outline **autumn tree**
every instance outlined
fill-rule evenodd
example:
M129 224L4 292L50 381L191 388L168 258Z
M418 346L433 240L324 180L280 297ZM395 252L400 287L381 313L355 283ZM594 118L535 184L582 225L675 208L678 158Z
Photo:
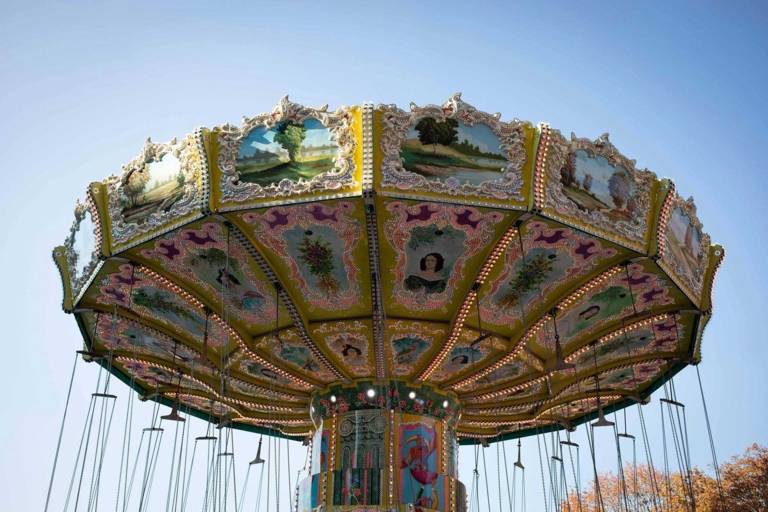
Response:
M594 480L579 496L572 492L568 497L568 501L561 506L561 511L604 512L616 512L630 510L677 512L728 512L732 511L755 512L768 510L768 448L753 444L741 455L733 457L729 462L720 466L721 489L713 476L695 467L691 470L690 483L687 476L679 473L665 474L646 465L637 465L636 474L632 465L625 465L622 478L611 472L600 474L598 480L599 486L594 486Z
M724 509L754 512L768 510L768 447L752 444L742 456L733 457L730 461L721 467L721 476L723 484L723 493L728 507Z
M274 138L275 142L279 144L288 152L289 160L294 163L297 153L299 152L302 143L306 136L306 129L303 124L299 124L289 121L279 125L276 130L277 132Z
M122 191L129 201L129 206L135 206L138 201L139 197L144 190L150 179L150 174L147 168L143 168L130 171L122 178Z
M614 172L608 182L609 194L610 194L615 206L617 210L622 210L630 197L631 187L629 176L623 172Z
M593 184L593 179L591 174L585 174L585 175L582 181L582 187L585 191L589 192L591 190L592 182Z
M567 157L566 161L560 171L561 178L561 182L564 186L569 187L574 186L576 182L576 169L575 156L571 154Z

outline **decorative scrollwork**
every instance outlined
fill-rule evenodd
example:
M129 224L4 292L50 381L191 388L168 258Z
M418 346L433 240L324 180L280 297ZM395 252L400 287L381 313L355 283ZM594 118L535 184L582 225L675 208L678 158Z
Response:
M379 105L378 109L382 111L383 127L381 138L381 148L383 155L382 168L382 185L386 188L401 190L419 190L438 194L461 195L470 197L523 200L522 190L523 182L522 171L527 159L525 147L525 128L528 124L517 119L507 122L500 121L500 113L490 114L478 110L461 99L461 93L455 93L442 106L428 105L420 107L411 102L410 112L406 112L393 105ZM419 174L406 170L401 159L401 148L408 131L424 118L432 118L439 122L451 119L461 122L468 126L484 123L499 139L501 148L505 152L506 164L498 179L483 182L479 184L463 183L454 177L449 177L444 180L429 179Z
M328 104L317 108L306 107L290 101L286 94L280 101L271 113L243 119L240 127L227 124L218 128L218 139L220 147L218 165L221 172L219 183L222 201L228 203L240 203L261 198L284 198L301 194L326 191L339 192L354 185L354 155L356 144L352 128L352 112L350 108L343 107L333 112L328 112ZM253 129L260 127L271 128L285 122L303 123L306 119L316 119L329 131L338 148L332 171L323 172L309 179L301 178L294 180L284 178L279 181L266 186L242 181L235 165L240 145Z
M610 234L617 235L630 241L634 248L642 248L647 235L649 224L650 200L652 188L656 178L655 174L647 169L639 170L635 167L636 162L623 156L610 141L607 132L593 141L585 138L578 138L572 133L570 143L558 132L553 129L550 133L550 141L545 169L546 181L544 206L554 210L558 216L574 219L585 226L588 231L595 231L610 238ZM634 189L631 199L633 207L632 215L628 218L611 218L608 211L598 208L590 209L578 204L575 200L567 195L562 180L561 171L578 150L585 152L592 158L603 157L611 166L623 168L630 176Z
M697 215L693 196L685 200L675 192L668 205L670 216L665 226L662 250L662 266L669 270L673 279L697 302L700 300L704 282L704 278L709 262L709 249L711 242L710 236L703 231L703 226ZM676 209L688 222L682 240L674 236L673 231L675 222L684 221L676 218Z
M159 228L171 222L176 221L201 208L202 190L206 177L201 147L198 140L200 133L195 133L185 137L179 144L175 138L168 143L154 143L148 138L139 155L123 167L121 176L111 176L104 181L108 191L108 208L111 221L111 230L113 246L118 247L143 241L142 235L153 233ZM172 179L177 180L173 190L159 201L137 206L136 182L146 181L150 179L150 164L161 162L167 155L171 155L179 161L178 174Z
M101 236L97 212L89 194L84 202L78 200L74 210L74 219L67 237L63 245L70 277L70 283L73 299L76 300L80 293L90 281L95 270L99 263L101 255ZM87 215L90 216L94 240L93 247L90 254L80 254L76 247L78 234L85 235L85 231L81 233L81 226Z

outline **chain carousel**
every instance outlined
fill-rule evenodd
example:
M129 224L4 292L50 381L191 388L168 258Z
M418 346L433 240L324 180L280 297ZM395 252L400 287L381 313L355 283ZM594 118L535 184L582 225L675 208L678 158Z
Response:
M146 435L195 415L211 427L198 440L219 443L219 460L230 451L224 432L240 429L268 439L283 438L305 442L308 453L303 479L291 486L290 511L338 510L461 511L472 509L476 483L458 481L458 445L479 446L529 436L553 435L552 459L576 446L568 433L579 426L615 426L610 414L646 401L684 367L700 363L702 334L710 317L713 277L725 254L703 231L693 200L680 197L671 181L656 176L619 152L605 134L594 140L564 136L554 129L477 110L456 94L441 106L361 105L336 109L305 107L283 98L272 112L196 132L168 143L146 142L141 152L116 175L90 185L64 244L52 252L63 282L63 309L74 316L85 343L78 358L99 364L104 372L90 409L95 475L101 410L115 406L114 375L159 410ZM176 497L170 511L200 508ZM513 471L524 472L518 445ZM266 462L261 444L252 465ZM682 406L668 393L667 407ZM203 510L220 510L213 501Z

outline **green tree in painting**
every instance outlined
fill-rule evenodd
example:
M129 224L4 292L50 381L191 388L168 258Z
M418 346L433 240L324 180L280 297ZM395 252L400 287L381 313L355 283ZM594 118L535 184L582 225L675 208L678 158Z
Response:
M330 244L323 241L319 238L313 240L309 236L305 236L301 244L298 248L300 255L300 259L307 267L310 273L318 278L318 285L321 290L329 295L335 295L339 287L338 281L333 277L332 273L334 269L333 254Z
M276 130L277 132L274 138L275 142L281 145L288 153L289 159L291 162L295 162L296 156L301 147L301 145L306 136L306 129L303 124L299 124L289 121L279 125Z
M425 145L433 145L433 154L435 153L437 144L448 146L458 140L458 131L457 133L458 122L453 119L446 119L445 121L439 122L432 118L423 118L416 124L415 129L418 133L418 138L421 143Z
M445 121L438 123L438 128L439 138L438 143L445 146L448 146L458 141L458 122L454 119L446 119Z

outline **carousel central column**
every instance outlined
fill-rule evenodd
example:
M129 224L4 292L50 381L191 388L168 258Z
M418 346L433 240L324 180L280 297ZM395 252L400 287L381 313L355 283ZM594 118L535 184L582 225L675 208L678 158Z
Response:
M412 510L450 512L465 512L465 487L459 480L456 460L458 449L455 432L459 410L456 396L426 386L415 386L399 381L376 384L370 381L359 381L347 386L332 386L313 396L310 408L315 429L312 439L311 473L301 484L299 492L299 512L309 512L322 507L327 510Z

